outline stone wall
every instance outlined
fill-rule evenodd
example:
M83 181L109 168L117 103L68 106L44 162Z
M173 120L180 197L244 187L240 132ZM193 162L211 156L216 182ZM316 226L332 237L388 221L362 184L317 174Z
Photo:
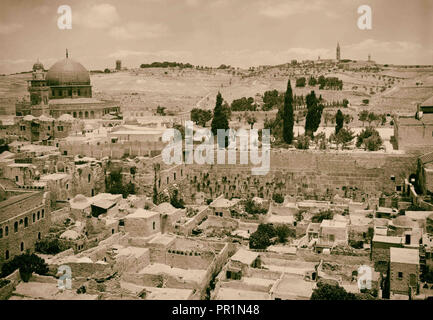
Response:
M182 188L191 195L200 192L205 192L208 197L215 198L222 194L227 198L234 197L259 196L270 199L274 192L283 193L294 195L301 194L313 197L332 196L337 194L361 201L369 197L379 197L382 192L389 193L395 192L397 186L403 186L405 178L416 171L416 155L408 154L387 154L375 152L332 152L280 150L271 151L269 173L261 176L253 176L250 171L255 165L199 165L195 164L186 166L189 168L187 178ZM391 180L391 176L395 176L395 180ZM239 153L237 159L239 164Z

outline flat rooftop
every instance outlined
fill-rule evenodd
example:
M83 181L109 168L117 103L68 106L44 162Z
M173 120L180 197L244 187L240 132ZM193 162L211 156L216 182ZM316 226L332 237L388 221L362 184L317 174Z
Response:
M419 264L419 251L418 249L398 248L390 248L390 261L396 263L417 264Z
M216 299L217 300L269 300L270 298L269 294L265 292L251 291L243 290L228 288L220 288L217 294Z

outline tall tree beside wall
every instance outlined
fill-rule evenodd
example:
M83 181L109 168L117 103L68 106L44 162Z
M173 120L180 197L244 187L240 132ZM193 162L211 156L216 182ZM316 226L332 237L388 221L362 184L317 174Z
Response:
M229 129L229 125L227 115L223 108L223 100L222 96L220 92L218 92L216 99L216 104L214 109L214 113L211 125L211 128L213 135L217 135L217 130L220 129L226 130ZM228 143L228 139L226 136L226 141L225 145L226 147Z
M283 137L284 141L288 144L291 144L293 139L294 114L293 109L293 95L291 86L290 79L288 80L287 89L285 95L284 103L283 120Z
M344 116L340 109L339 108L336 114L336 121L335 134L337 135L342 128L343 128L344 120Z
M313 138L315 132L319 127L321 120L322 113L323 109L323 105L319 103L321 96L318 100L314 91L310 91L312 92L306 96L307 113L305 125L305 134Z

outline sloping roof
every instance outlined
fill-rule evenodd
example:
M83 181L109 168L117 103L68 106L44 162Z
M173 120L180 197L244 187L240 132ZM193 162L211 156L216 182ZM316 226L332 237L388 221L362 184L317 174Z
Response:
M43 192L27 192L22 194L8 198L7 200L0 202L0 222L10 219L16 216L20 215L29 210L36 207L41 205L43 202Z
M402 244L403 240L403 238L402 237L392 236L374 235L373 240L373 242L391 243L396 244Z
M415 264L419 264L419 250L417 249L400 248L396 248L392 247L391 249L390 247L390 261L393 262L402 263Z

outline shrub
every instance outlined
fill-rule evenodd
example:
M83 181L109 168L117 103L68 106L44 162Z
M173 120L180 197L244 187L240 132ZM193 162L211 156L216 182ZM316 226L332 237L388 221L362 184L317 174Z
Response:
M277 203L282 203L284 202L284 198L281 194L277 193L274 193L272 197L273 201L275 201Z
M57 239L44 239L37 242L36 241L35 247L35 251L40 253L47 254L56 254L63 251L67 249L67 247Z

